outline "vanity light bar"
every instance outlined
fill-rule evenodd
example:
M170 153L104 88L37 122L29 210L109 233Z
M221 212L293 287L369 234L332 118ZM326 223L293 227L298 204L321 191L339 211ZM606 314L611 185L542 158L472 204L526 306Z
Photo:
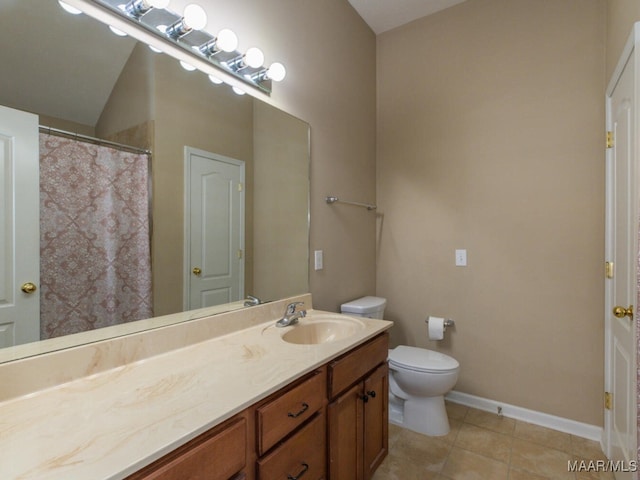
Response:
M272 92L272 82L282 81L286 75L286 69L280 62L274 62L268 67L264 66L264 55L260 49L252 47L243 52L237 50L238 38L230 29L222 29L216 37L203 30L207 24L206 12L200 5L192 4L186 6L182 16L168 9L169 0L88 0L99 5L127 20L140 26L160 39L178 46L190 55L193 55L213 66L268 94Z

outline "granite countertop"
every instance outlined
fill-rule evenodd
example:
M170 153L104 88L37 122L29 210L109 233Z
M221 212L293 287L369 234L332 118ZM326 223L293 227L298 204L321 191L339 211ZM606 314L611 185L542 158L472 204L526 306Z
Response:
M359 318L365 327L345 339L316 345L299 345L283 341L281 335L294 327L276 329L272 319L179 348L4 401L0 405L0 477L4 479L121 479L323 364L391 327L392 322ZM328 313L310 310L306 322Z

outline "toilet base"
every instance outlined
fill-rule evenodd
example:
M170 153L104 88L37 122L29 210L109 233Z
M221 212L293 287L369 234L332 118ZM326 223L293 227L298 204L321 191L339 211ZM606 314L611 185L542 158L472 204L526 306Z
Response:
M449 434L450 428L444 400L444 396L413 398L403 400L390 393L389 410L389 420L392 423L428 436L443 436Z
M388 418L390 423L400 426L403 426L404 421L404 417L403 413L404 409L404 400L403 400L389 392L389 413Z

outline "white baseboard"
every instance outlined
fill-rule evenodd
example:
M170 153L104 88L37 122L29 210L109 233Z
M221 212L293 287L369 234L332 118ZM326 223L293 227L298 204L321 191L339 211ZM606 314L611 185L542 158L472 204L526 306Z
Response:
M456 391L451 391L445 397L448 401L486 411L496 413L498 412L498 407L501 407L501 412L504 416L571 434L580 437L596 441L602 443L603 428L596 426L516 406Z

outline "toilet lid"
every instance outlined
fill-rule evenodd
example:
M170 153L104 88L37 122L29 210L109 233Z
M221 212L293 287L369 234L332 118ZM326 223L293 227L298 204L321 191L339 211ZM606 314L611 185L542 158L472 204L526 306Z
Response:
M399 346L394 349L389 351L389 363L396 366L416 371L443 373L458 369L459 365L458 361L447 355L437 352L417 347L403 346Z

